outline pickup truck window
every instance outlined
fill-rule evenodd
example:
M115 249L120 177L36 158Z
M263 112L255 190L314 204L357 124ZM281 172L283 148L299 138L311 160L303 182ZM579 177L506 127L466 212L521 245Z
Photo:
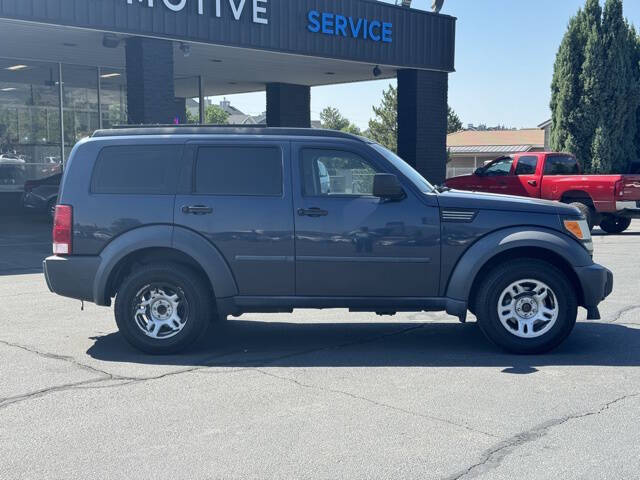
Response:
M547 157L544 170L544 175L566 175L579 174L580 170L578 162L575 157L563 155L555 155Z
M360 156L351 152L336 150L312 149L303 149L301 167L303 179L303 193L307 196L329 196L336 195L371 196L373 192L373 180L377 170L368 162Z
M524 156L519 158L516 169L515 175L531 175L535 174L537 168L538 160L538 156Z
M241 147L199 147L197 158L195 181L195 194L250 196L282 196L283 186L282 153L278 147Z
M511 171L513 160L511 157L506 157L495 161L488 166L484 170L484 176L508 176Z

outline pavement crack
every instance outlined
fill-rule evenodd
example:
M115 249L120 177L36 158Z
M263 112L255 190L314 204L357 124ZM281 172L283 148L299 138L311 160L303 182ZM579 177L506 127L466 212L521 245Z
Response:
M64 391L73 389L83 385L87 385L92 384L109 381L109 378L95 378L88 380L54 386L34 391L24 394L0 399L0 410L12 405L37 398L42 397L51 393Z
M42 357L44 358L66 362L71 364L81 369L106 377L106 379L119 380L125 380L130 378L124 377L110 373L106 371L87 365L76 360L74 358L41 351L33 348L18 344L0 340L0 344L13 348L17 348Z
M217 366L214 361L219 358L243 352L242 350L220 353L202 360L202 365L192 367L164 373L159 375L146 377L131 377L118 375L90 366L78 361L71 357L53 354L15 343L0 340L0 344L13 348L17 348L45 358L66 362L84 370L97 374L99 377L83 381L58 385L11 397L0 398L0 410L12 405L54 393L72 390L106 388L118 388L139 383L158 380L174 376L201 371ZM265 360L257 367L250 366L228 370L219 373L235 373L252 370L289 358L308 354L330 349L334 349L373 342L389 337L403 334L424 327L425 323L400 330L338 345L327 346L289 354ZM118 382L111 385L94 385L104 382L113 381ZM249 362L238 362L238 366Z
M487 450L482 456L480 461L474 464L462 471L447 478L447 480L459 480L467 478L474 478L496 469L502 464L503 460L511 454L518 448L527 443L533 442L546 436L551 429L562 425L570 421L601 414L609 409L614 405L623 401L640 396L640 392L631 394L624 395L602 405L596 409L581 413L565 416L545 422L526 431L517 434L501 442Z
M443 423L475 433L494 438L499 438L497 435L473 428L467 425L459 423L453 421L438 417L424 414L374 400L367 397L342 390L323 387L317 385L307 384L293 378L274 374L258 368L253 368L251 370L270 377L286 381L302 388L315 390L327 393L331 393L345 396L368 403L381 408L390 410L411 416L426 419L440 423Z

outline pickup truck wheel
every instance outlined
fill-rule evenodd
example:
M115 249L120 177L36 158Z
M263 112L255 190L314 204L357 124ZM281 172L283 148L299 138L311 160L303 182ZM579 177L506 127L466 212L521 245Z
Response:
M570 281L563 272L551 264L535 259L523 259L500 265L490 272L482 282L478 292L476 308L479 326L488 339L497 345L510 352L518 354L539 354L551 350L564 341L571 332L575 324L577 316L577 300L575 291Z
M590 230L594 228L594 212L592 208L585 204L581 202L574 202L569 205L577 208L586 219Z
M116 297L115 306L115 317L119 330L128 342L139 350L151 354L168 354L177 353L185 349L197 340L206 330L212 314L212 297L205 283L196 272L179 265L147 265L136 270L123 281Z
M607 233L612 234L618 234L623 232L628 229L631 223L631 219L629 218L614 216L607 216L602 220L600 224L600 228Z

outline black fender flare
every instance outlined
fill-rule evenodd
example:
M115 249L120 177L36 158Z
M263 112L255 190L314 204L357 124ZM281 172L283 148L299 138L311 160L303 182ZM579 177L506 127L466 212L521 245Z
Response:
M189 230L169 225L153 225L133 229L119 236L106 246L100 254L100 264L96 273L93 289L94 303L104 306L111 304L108 295L108 282L115 268L122 259L134 252L149 248L170 248L181 252L190 257L201 266L207 275L217 297L221 298L237 295L238 289L234 278L224 258L217 248L201 236Z
M540 227L518 227L495 231L483 237L474 243L462 256L450 276L446 291L446 297L457 301L468 302L473 284L479 272L486 263L499 254L515 248L529 247L542 248L553 252L566 260L574 268L592 265L593 261L587 250L576 241L569 237L553 230Z

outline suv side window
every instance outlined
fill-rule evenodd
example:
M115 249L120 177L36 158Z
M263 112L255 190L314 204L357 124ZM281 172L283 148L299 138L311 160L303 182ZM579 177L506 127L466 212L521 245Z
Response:
M121 145L102 148L95 165L91 185L91 193L102 194L150 194L154 195L175 194L178 172L183 149L183 145Z
M283 192L283 167L281 150L277 147L207 146L198 149L195 173L194 189L196 194L247 196L281 196Z
M544 170L544 175L564 175L579 174L579 167L577 159L575 157L567 156L558 156L556 155L547 157Z
M359 155L351 152L339 150L319 149L306 148L302 150L301 166L303 190L303 195L308 196L371 196L373 192L373 181L375 174L379 172L374 166Z
M499 159L495 161L486 168L485 167L484 174L487 176L508 176L511 170L513 162L513 158L509 157L504 157L506 158Z
M537 168L538 162L538 156L521 156L518 161L515 173L515 175L531 175L535 174Z

